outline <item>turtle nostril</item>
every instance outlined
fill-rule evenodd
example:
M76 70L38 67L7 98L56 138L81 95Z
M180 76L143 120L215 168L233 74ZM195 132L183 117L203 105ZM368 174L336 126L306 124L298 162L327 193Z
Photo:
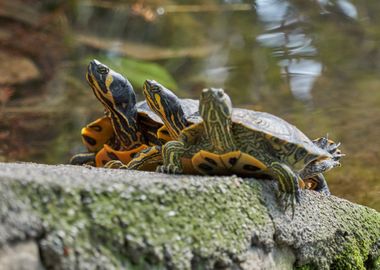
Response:
M102 65L101 64L97 59L93 59L90 63L96 66Z

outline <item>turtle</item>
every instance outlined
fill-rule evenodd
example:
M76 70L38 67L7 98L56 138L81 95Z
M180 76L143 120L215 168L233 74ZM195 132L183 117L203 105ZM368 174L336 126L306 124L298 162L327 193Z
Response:
M153 80L147 80L144 84L144 94L149 106L161 119L170 135L174 139L178 139L182 130L190 125L203 121L199 114L198 109L194 107L200 103L196 100L192 99L181 99L168 89L161 84ZM135 157L129 164L120 168L143 170L148 163L152 169L154 163L157 166L162 163L161 146L155 146L138 153ZM303 181L299 181L302 187L320 192L329 195L330 191L322 174L313 175L311 178L305 169L301 174ZM335 144L332 140L322 137L311 141L317 146L325 149L330 152L339 152L338 148L340 144ZM200 172L193 169L190 162L188 162L186 172L196 174ZM266 177L266 175L257 174L257 176ZM236 111L242 110L240 109L233 109Z
M199 111L203 121L194 124L182 130L178 139L170 141L163 145L162 150L163 165L157 167L158 172L175 174L190 173L195 169L198 173L206 175L229 175L234 174L242 176L265 176L273 178L278 181L278 187L286 208L291 204L294 214L294 204L300 200L300 182L304 179L312 178L318 181L324 181L322 173L332 168L340 166L339 160L342 155L338 148L339 144L334 143L323 137L313 142L297 128L280 118L268 113L242 109L233 109L230 98L223 89L209 88L203 90L200 98Z
M151 110L156 113L164 124L164 126L158 130L158 134L164 133L160 137L168 136L169 140L178 139L181 131L188 126L201 121L202 119L199 114L198 109L199 105L199 101L194 99L179 98L170 90L161 84L154 80L145 80L143 87L143 92L147 103ZM155 170L158 165L162 164L161 147L159 144L148 148L140 152L133 158L129 164L125 165L115 162L114 161L113 166L122 169L145 170Z
M96 60L93 60L89 63L86 78L96 97L103 105L105 109L105 115L83 128L81 132L83 141L90 153L79 154L74 156L69 163L74 164L89 164L101 167L107 164L111 160L119 160L123 163L127 164L133 157L138 152L152 145L160 145L171 139L164 127L163 122L155 113L151 111L145 100L136 104L136 96L132 86L128 80L120 74Z

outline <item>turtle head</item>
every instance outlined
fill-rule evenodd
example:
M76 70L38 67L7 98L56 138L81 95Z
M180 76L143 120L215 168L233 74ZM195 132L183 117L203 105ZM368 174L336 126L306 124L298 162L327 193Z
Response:
M136 100L135 93L132 86L129 81L120 74L111 69L107 66L94 59L90 62L86 76L88 82L93 90L95 95L98 99L105 107L109 111L112 113L113 110L118 110L124 113L135 110Z
M203 119L211 123L216 122L225 122L226 120L231 118L232 110L232 104L229 96L225 93L223 89L211 88L203 89L200 99L199 111Z
M216 153L229 151L233 151L236 147L234 141L232 131L232 104L229 96L225 93L223 89L209 88L203 90L200 97L199 112L203 119L204 128L207 135L211 143L211 146Z
M181 130L187 126L187 122L180 100L173 92L154 80L146 80L143 87L143 92L147 102L149 106L156 114L160 116L172 138L177 138Z
M114 71L105 65L96 60L92 60L89 64L86 76L88 82L97 98L103 105L111 120L115 135L123 146L127 148L132 147L136 144L140 144L142 139L137 127L137 118L136 97L132 86L128 80L120 74Z

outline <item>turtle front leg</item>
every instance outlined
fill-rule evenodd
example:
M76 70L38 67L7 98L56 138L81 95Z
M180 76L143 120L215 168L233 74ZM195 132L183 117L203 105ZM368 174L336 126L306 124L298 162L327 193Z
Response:
M158 165L162 165L162 146L152 146L154 147L149 147L137 153L131 161L127 164L122 163L120 160L111 160L106 163L105 168L120 169L132 170L151 171L155 171Z
M295 206L296 203L299 203L300 197L299 176L295 173L286 165L282 163L276 162L272 162L270 168L274 176L277 181L278 181L278 185L279 189L282 194L278 195L280 201L284 206L286 210L291 205L293 217L294 216Z
M185 148L183 143L179 141L171 141L169 142L168 142L163 146L162 151L163 165L157 167L157 172L173 174L179 174L183 172L183 166L182 168L181 158L185 152Z
M160 146L152 146L154 147L149 147L143 150L139 153L126 165L121 168L125 169L134 170L155 171L157 167L157 166L162 165L163 161L162 160L162 147Z
M119 168L121 168L122 164L127 164L141 151L147 148L148 148L148 146L144 144L141 145L135 148L127 150L117 150L113 149L110 145L105 144L101 150L97 153L95 159L96 163L96 167ZM120 161L121 162L116 162L116 161Z

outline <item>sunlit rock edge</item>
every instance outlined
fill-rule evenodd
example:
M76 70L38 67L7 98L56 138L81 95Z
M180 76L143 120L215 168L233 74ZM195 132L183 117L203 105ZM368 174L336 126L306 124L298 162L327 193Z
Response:
M143 172L94 169L69 166L53 166L24 163L0 163L0 266L10 269L23 269L23 265L31 269L176 269L294 269L380 269L380 212L333 196L329 197L303 190L301 203L297 206L293 220L291 211L283 212L275 199L275 184L270 181L251 180L234 177L208 177L174 176Z

